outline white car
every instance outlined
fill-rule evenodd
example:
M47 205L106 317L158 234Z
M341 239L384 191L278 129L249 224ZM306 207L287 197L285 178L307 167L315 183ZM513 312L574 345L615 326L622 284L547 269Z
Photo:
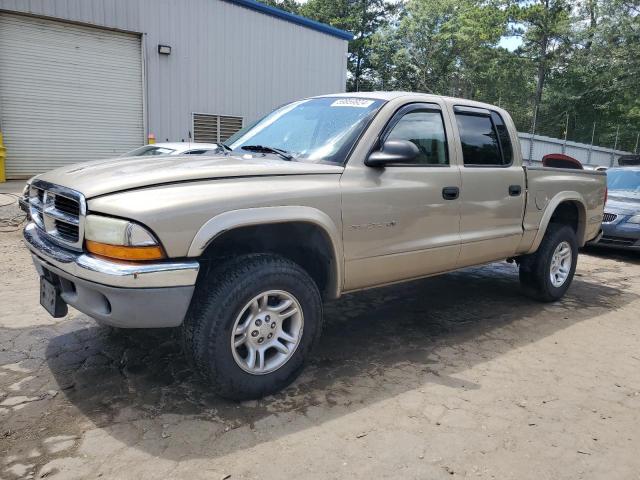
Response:
M172 143L158 143L145 145L128 152L122 155L123 157L144 156L175 155L199 155L216 152L220 147L214 143L179 142L174 142Z

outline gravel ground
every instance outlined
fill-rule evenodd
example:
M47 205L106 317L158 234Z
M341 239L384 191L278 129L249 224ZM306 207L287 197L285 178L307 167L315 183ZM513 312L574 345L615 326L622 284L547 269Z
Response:
M514 266L503 263L348 296L326 306L326 328L318 350L300 379L288 390L263 400L238 404L221 400L192 374L180 353L175 331L114 331L96 325L90 318L72 309L66 319L51 319L38 304L37 278L18 231L0 235L0 478L122 479L367 478L439 479L462 478L533 479L640 479L640 259L639 255L591 252L581 255L576 279L566 298L555 304L538 304L521 295Z

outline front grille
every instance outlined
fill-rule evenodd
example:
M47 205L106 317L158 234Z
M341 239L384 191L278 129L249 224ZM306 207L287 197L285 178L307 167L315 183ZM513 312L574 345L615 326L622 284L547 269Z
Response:
M617 216L616 214L608 213L604 212L603 217L602 223L610 223L616 220Z
M44 190L36 187L32 187L35 188L35 194L39 201L42 203L44 202Z
M79 229L77 225L72 225L59 220L55 220L55 227L57 232L60 237L69 242L75 243L78 241L79 233Z
M635 244L636 240L630 238L614 236L603 236L601 240L602 243L608 243L613 245L626 246L630 246Z
M82 250L84 219L86 212L86 205L83 195L71 189L39 180L35 180L31 186L29 194L29 213L35 224L49 236L54 241L76 250Z
M55 208L70 215L78 217L79 216L80 206L78 201L59 195L55 196L54 204Z

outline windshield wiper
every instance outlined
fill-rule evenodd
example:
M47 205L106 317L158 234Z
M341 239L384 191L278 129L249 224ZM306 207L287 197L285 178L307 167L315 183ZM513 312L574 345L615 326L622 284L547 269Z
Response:
M218 146L220 150L222 150L223 154L226 151L231 152L232 150L232 148L225 144L220 142L221 143L217 143Z
M295 157L285 150L273 147L266 146L260 145L245 145L239 148L244 150L257 152L262 153L271 153L279 155L282 158L288 161L290 161Z

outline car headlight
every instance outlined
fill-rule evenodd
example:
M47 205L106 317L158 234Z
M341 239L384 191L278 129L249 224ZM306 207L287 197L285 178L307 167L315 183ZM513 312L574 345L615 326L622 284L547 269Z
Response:
M627 223L638 224L640 224L640 213L639 215L635 215L631 217L627 220Z
M85 220L85 244L87 251L100 256L123 260L152 260L166 258L163 250L156 238L144 227L134 222L121 219L98 215L88 215Z

